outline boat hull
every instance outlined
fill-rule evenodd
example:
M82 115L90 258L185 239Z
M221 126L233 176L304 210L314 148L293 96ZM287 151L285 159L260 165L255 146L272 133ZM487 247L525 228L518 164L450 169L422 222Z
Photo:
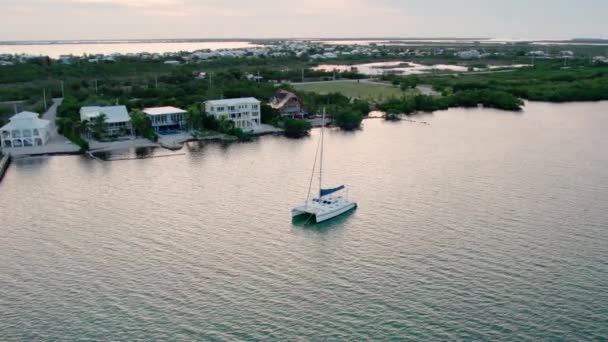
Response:
M357 207L357 203L350 203L350 204L342 208L335 211L320 215L315 215L316 221L317 223L321 223L332 219L348 212L355 209Z
M321 223L332 219L348 212L357 208L357 203L353 202L349 202L337 208L330 210L323 210L322 208L306 207L294 208L292 211L292 218L296 219L295 218L303 216L312 216L312 217L316 223Z

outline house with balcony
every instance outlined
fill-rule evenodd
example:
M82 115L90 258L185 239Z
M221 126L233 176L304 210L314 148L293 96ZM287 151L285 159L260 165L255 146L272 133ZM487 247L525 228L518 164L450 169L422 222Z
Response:
M101 107L97 106L89 106L80 108L80 118L83 123L90 123L100 116L105 114L105 121L107 125L107 134L111 136L123 136L132 134L132 127L130 121L130 117L126 106L105 106Z
M303 117L305 111L304 110L302 101L294 93L284 90L279 90L274 94L269 103L271 107L279 111L282 116L291 117L293 118L298 117Z
M0 129L0 135L2 148L14 148L40 146L46 146L51 136L52 128L50 121L41 119L39 118L39 114L31 112L21 112L10 118L10 122L1 128Z
M239 128L246 131L253 131L261 125L261 102L254 98L250 97L248 98L225 99L221 100L213 100L205 102L206 113L213 116L218 120L224 118L233 122L236 128Z
M188 111L178 108L170 106L166 107L145 108L142 112L150 119L152 128L158 133L171 133L183 130L186 125L185 116Z

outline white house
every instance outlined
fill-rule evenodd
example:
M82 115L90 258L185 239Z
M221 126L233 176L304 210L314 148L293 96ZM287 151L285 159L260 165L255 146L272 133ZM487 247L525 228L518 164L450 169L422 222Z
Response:
M82 122L86 121L90 122L101 115L105 115L108 128L108 134L117 136L124 135L128 135L132 134L132 126L130 122L130 117L126 106L106 106L102 107L96 106L90 106L80 108L80 117Z
M10 122L1 128L0 129L0 133L2 145L3 148L27 147L36 146L43 146L47 144L51 135L51 123L47 120L39 119L38 114L31 112L22 112L10 118Z
M185 114L188 112L180 108L170 107L163 107L147 108L143 110L144 114L149 118L150 118L153 129L158 133L169 132L171 131L182 130L185 125Z
M214 100L205 102L206 113L209 115L213 115L218 120L223 117L235 123L235 128L239 128L245 130L251 130L257 127L261 124L261 114L260 101L251 97L249 98L240 98L234 99Z

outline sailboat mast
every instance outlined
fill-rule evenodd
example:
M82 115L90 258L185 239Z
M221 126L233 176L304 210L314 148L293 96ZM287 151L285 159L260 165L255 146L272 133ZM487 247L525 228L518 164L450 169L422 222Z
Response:
M322 196L322 179L323 161L324 141L325 118L325 107L323 110L322 120L321 139L320 160L319 181L319 194L321 198Z

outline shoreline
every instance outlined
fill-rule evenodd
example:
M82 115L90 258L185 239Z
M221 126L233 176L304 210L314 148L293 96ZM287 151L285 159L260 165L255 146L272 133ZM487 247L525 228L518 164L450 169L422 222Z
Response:
M10 161L32 157L41 157L91 155L97 153L104 153L142 148L162 148L171 151L178 151L182 149L186 143L197 142L234 143L241 142L238 138L226 135L221 133L200 137L193 136L189 133L182 133L182 139L178 139L164 143L160 141L156 143L146 139L139 139L139 141L129 140L106 143L100 143L103 147L91 148L86 151L25 153L12 156ZM431 115L457 108L468 109L479 109L500 110L490 107L480 107L468 108L464 107L454 107L428 112L419 111L409 115L401 113L398 120L386 120L389 122L402 121L430 126L430 122L413 120L416 116ZM588 101L570 101L562 102L536 101L524 100L525 104L529 103L537 103L561 105L571 105L585 103L595 103L608 102L608 100ZM269 136L283 136L283 131L267 131L254 134L254 137ZM377 116L368 115L363 117L363 121L368 120L385 120L384 116ZM517 113L525 112L526 107L524 104L523 110ZM326 127L338 127L330 124ZM319 128L319 125L313 125L313 128ZM5 154L4 160L10 154ZM369 113L382 111L376 110ZM0 176L1 182L2 176Z
M10 166L12 160L10 155L6 154L8 155L3 155L1 159L0 160L0 183L1 183L3 179L6 172Z

